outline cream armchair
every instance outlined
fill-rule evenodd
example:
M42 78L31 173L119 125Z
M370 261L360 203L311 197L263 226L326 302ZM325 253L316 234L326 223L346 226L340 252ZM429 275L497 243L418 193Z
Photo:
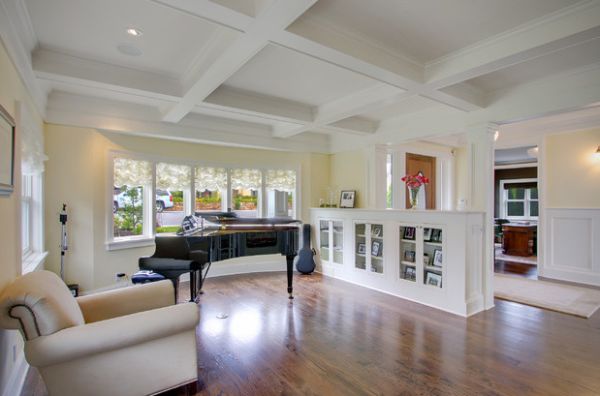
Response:
M195 329L198 323L198 307L192 303L174 305L173 285L169 280L100 293L75 299L59 277L49 271L35 271L18 278L5 288L0 296L0 327L19 330L25 340L25 357L30 364L38 368L51 395L149 395L197 381L197 363Z

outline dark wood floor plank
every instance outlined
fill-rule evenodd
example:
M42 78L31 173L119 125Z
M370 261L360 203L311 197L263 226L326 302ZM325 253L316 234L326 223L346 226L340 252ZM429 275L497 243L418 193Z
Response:
M497 299L495 308L467 319L317 274L295 277L295 299L291 302L285 297L285 273L267 273L208 279L199 303L200 319L198 330L199 381L196 386L197 395L535 395L600 395L600 312L588 320ZM26 395L41 396L45 393L35 381L35 375L29 375ZM191 394L188 388L168 393L181 396ZM182 285L182 300L187 286ZM226 313L226 320L216 317Z

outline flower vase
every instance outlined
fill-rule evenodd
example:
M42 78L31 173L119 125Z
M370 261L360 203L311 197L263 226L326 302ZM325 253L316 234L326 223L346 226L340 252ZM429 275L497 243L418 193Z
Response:
M409 191L410 209L415 210L417 209L418 201L418 196L421 186L417 187L412 187L408 186Z

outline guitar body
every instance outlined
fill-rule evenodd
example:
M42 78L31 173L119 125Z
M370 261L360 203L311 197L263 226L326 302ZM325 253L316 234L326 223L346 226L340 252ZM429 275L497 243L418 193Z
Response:
M310 248L311 234L311 224L304 224L302 227L302 246L298 252L298 254L295 259L295 264L297 271L303 274L308 274L312 273L315 269L316 265L314 259L315 252Z

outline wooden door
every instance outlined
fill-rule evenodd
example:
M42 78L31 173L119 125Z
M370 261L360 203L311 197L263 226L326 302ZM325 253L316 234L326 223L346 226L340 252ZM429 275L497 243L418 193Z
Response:
M406 153L406 175L415 175L420 172L430 180L426 187L426 209L436 209L436 158L428 156L410 153ZM408 193L408 189L406 189L406 208L410 208L410 201Z

